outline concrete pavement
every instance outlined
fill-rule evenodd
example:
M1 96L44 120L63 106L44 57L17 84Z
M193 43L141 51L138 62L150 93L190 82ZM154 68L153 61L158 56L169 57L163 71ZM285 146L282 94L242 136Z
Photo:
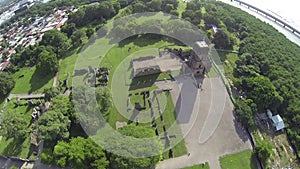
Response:
M193 106L192 114L190 114L184 110L189 110L185 104L181 103L182 106L176 107L176 111L181 111L181 116L178 117L185 119L183 123L179 121L185 140L186 146L190 156L185 155L180 157L163 161L158 164L156 168L159 169L172 169L181 168L207 162L209 163L211 169L220 169L219 158L225 155L232 154L243 151L244 150L251 149L251 145L246 133L235 119L233 112L234 107L230 100L225 88L220 78L206 78L204 81L202 86L203 90L196 89L192 89L193 84L189 84L186 89L182 88L182 85L177 85L179 90L171 90L171 92L174 103L185 100L185 103L190 101L191 98L181 94L180 91L189 93L186 90L197 92L196 102ZM177 79L179 83L182 82L188 83L192 79L185 78ZM174 88L175 82L169 82ZM188 117L181 117L186 113Z

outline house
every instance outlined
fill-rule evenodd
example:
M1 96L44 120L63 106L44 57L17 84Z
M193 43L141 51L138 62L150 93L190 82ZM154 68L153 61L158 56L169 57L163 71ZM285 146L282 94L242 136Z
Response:
M268 109L267 111L267 115L270 120L272 121L272 125L275 127L276 131L279 131L285 128L285 125L283 120L280 115L275 115L274 117L271 111L271 110Z
M279 131L285 128L285 125L283 120L280 115L275 115L277 116L274 116L271 118L274 126L277 132L278 131Z

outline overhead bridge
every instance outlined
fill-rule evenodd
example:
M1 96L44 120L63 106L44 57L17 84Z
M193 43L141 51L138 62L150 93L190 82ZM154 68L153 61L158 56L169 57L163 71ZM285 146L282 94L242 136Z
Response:
M230 1L234 1L236 2L240 4L238 5L245 6L249 9L251 9L262 15L263 15L268 18L275 21L278 24L282 25L285 29L290 31L299 37L300 37L300 31L299 31L295 28L286 22L279 18L258 8L252 5L242 1L238 0L232 0Z

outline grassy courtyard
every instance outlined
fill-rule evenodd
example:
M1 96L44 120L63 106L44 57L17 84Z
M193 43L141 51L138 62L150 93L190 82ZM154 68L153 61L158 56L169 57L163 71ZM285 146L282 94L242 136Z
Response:
M49 88L50 87L53 85L53 80L54 74L53 76L51 75L45 76L40 73L42 72L36 71L36 67L31 67L33 68L23 68L21 69L13 75L14 78L16 82L16 84L14 88L11 93L14 94L36 93L42 93L45 88Z
M223 157L220 159L221 167L223 169L242 169L240 168L247 169L257 169L257 167L255 159L251 150L247 150L236 154L230 155Z
M148 56L159 56L158 50L170 46L177 46L169 41L148 39L141 37L134 39L126 39L119 44L114 46L101 61L100 67L106 67L110 70L108 86L112 92L115 105L111 109L106 115L106 119L113 128L115 128L116 122L130 122L131 116L133 116L133 112L124 112L127 108L127 104L128 94L131 94L130 98L132 107L134 107L135 102L139 102L143 106L143 96L138 93L145 91L150 91L150 99L153 95L153 91L158 89L155 84L155 81L160 80L168 79L171 77L167 74L160 74L147 76L138 78L130 79L131 73L131 68L129 67L131 58L136 58ZM181 156L187 153L184 141L182 136L180 127L177 125L175 116L174 107L170 93L166 92L158 95L158 97L163 116L163 120L159 119L158 113L155 113L155 121L160 135L163 136L163 125L168 129L169 135L176 135L176 138L171 138L171 146L175 157ZM151 127L151 119L149 106L146 106L146 110L139 112L139 116L140 125L147 127ZM167 151L162 154L164 159L169 159L169 152ZM153 102L153 107L157 109L156 101L154 104ZM145 116L148 121L140 120ZM165 144L165 140L161 138L163 145ZM145 105L149 105L147 101Z

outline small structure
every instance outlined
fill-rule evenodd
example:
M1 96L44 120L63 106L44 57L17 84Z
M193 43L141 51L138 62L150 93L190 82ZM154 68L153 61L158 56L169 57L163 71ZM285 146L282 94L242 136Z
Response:
M271 110L268 109L267 111L267 115L270 120L270 122L271 120L273 124L272 124L275 128L276 131L279 131L285 128L285 125L283 120L280 115L275 115L274 117L271 111Z
M271 118L273 122L274 128L275 126L276 131L279 131L285 128L285 124L284 124L283 120L280 115L275 115L277 116L274 116Z
M208 63L206 63L208 59L209 47L205 41L200 41L196 42L198 48L197 52L199 53L197 54L194 52L192 52L190 57L191 57L189 64L191 69L192 69L193 73L195 76L199 76L203 75L208 67L209 60Z

